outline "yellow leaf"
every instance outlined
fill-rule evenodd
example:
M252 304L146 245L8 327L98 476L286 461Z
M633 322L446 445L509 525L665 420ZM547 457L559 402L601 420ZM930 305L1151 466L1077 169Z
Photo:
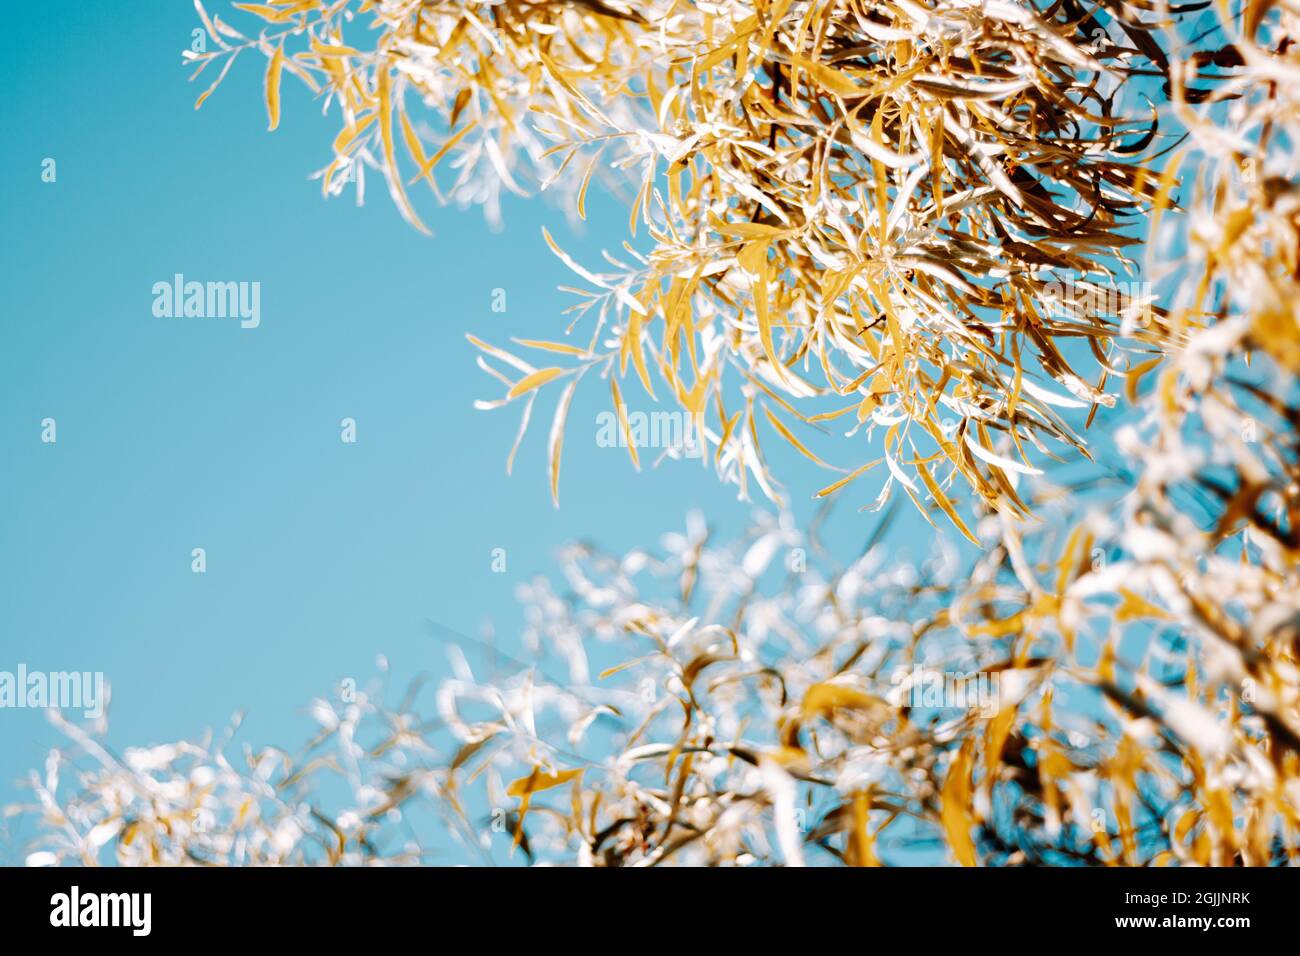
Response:
M628 327L624 339L632 357L634 366L641 384L651 398L655 398L655 393L652 386L645 360L641 335L643 323L642 315L634 312L629 317Z
M284 22L297 12L294 8L281 10L269 5L249 3L233 3L234 7L257 15L269 22Z
M521 797L560 786L582 775L584 771L580 769L575 769L560 771L553 775L538 767L530 775L513 781L507 788L507 795L514 797Z
M821 459L801 443L790 431L787 426L778 419L764 404L763 409L769 421L782 437L786 439L793 447L806 457L823 467L833 470L838 470Z
M971 792L972 740L968 739L953 760L941 789L940 808L941 821L947 836L948 843L960 865L970 867L977 866L975 847L970 833L973 822L969 811Z
M859 406L856 405L849 405L840 409L832 411L817 414L807 417L808 423L814 423L831 420L839 417L853 410Z
M980 545L979 539L975 537L958 514L954 506L922 462L918 461L915 466L932 497L957 528L969 541L978 546Z
M1017 716L1017 708L1013 705L1008 705L1000 710L994 719L989 722L986 731L986 747L985 751L986 771L991 781L999 767L1004 746Z
M346 154L364 131L372 124L378 115L373 111L362 116L353 124L346 127L339 133L334 142L333 147L335 153L341 155Z
M722 46L708 54L698 61L696 65L696 73L701 74L714 67L733 55L735 51L735 43L731 42Z
M408 182L413 183L423 177L428 176L437 165L458 142L477 125L477 121L471 121L451 136L438 151L423 164L418 173Z
M713 222L715 227L719 232L750 240L757 239L771 239L785 234L789 230L760 223L744 222L729 223L715 218Z
M454 100L448 123L449 127L454 127L463 111L470 101L473 95L473 91L470 86L465 86L459 90Z
M1104 683L1113 683L1115 679L1115 652L1112 644L1108 641L1102 648L1096 668L1098 679Z
M277 46L270 60L265 81L265 94L269 123L268 130L273 131L278 127L280 116L280 85L283 62L283 46Z
M362 56L361 51L351 47L340 45L325 45L321 44L314 47L315 52L323 59L340 59L350 57Z
M772 367L773 373L781 380L786 380L785 369L776 356L773 340L769 304L769 282L770 266L765 256L758 264L757 276L752 289L752 293L764 356Z
M880 863L874 852L874 840L868 828L870 804L870 797L865 793L857 793L853 799L852 827L850 831L848 849L845 860L851 860L852 865L860 867L879 866Z
M581 183L577 197L577 211L580 218L586 220L585 204L587 191L598 163L602 150L598 149L588 165Z
M870 469L879 464L884 459L876 459L862 465L851 473L817 492L814 497L819 498L824 497L836 491Z
M528 374L511 388L507 396L507 400L512 400L549 382L564 373L564 369L557 367L547 367Z
M390 192L403 217L410 224L426 235L431 233L418 217L403 188L395 157L393 130L393 108L391 78L388 68L383 68L378 71L377 82L377 94L379 99L381 134L385 163L384 171Z
M1004 619L990 619L981 624L972 626L967 629L968 634L974 636L986 635L995 638L1003 637L1021 633L1024 627L1024 613L1016 613Z
M831 92L841 95L857 95L864 92L863 88L859 86L847 75L832 67L796 54L791 57L793 63L810 74L817 82L821 86Z
M806 692L802 704L802 712L805 717L813 717L827 714L837 708L861 710L872 710L889 706L886 702L872 694L849 685L824 682L812 685Z
M553 420L549 443L549 468L551 492L554 505L559 507L558 488L565 422L576 387L581 376L581 372L567 386L561 396Z
M888 181L884 163L874 157L871 162L873 170L878 230L878 239L883 249L888 244ZM877 109L871 125L871 138L883 151L883 119L884 111Z
M635 468L639 469L639 458L633 435L631 431L626 409L622 400L616 377L612 373L610 377L612 397L614 402L617 417L627 445L631 459Z
M1116 620L1123 622L1144 618L1169 619L1169 614L1163 609L1131 591L1121 586L1118 590L1123 600L1115 612Z
M742 268L752 275L757 275L766 260L770 243L766 240L755 240L745 244L737 257L737 261Z
M1134 367L1128 371L1125 386L1126 396L1132 404L1138 401L1138 390L1142 377L1157 366L1163 359L1164 355L1158 355Z
M422 168L426 161L421 142L403 108L399 113L403 138L412 159L418 167Z
M591 354L585 349L565 343L558 343L547 341L515 338L511 340L517 344L532 348L583 357L587 357Z

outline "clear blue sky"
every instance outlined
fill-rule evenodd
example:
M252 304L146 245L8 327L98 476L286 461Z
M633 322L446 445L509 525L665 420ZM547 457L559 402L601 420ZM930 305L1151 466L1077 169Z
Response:
M569 298L554 288L572 278L540 240L543 222L569 250L587 261L623 240L626 216L598 200L584 234L569 229L561 212L538 200L507 204L505 233L492 234L478 211L421 209L438 234L429 240L405 225L373 178L363 209L348 199L324 200L308 173L326 164L336 128L302 88L286 77L282 127L269 135L261 102L262 62L246 55L199 113L179 55L197 24L191 3L169 2L13 6L8 12L0 69L7 92L2 165L4 303L0 318L0 669L103 671L112 686L111 743L146 744L194 736L247 708L242 740L293 745L306 733L305 705L347 676L369 680L377 654L388 656L398 684L422 670L444 673L445 659L425 620L474 635L490 619L507 639L519 619L512 594L516 582L549 571L549 557L563 541L585 537L613 550L652 544L698 507L721 529L740 530L751 510L694 461L634 473L623 450L597 447L595 417L609 400L602 382L584 383L569 421L560 510L553 509L544 475L549 403L508 479L504 467L518 411L475 412L470 401L500 392L477 368L464 332L501 342L512 336L557 338ZM260 281L262 326L154 318L151 287L179 272L196 279ZM39 765L56 736L39 712L0 710L0 805L20 797L13 781ZM829 540L849 558L871 530L875 518L855 513L879 488L874 480L840 507ZM806 524L812 491L831 479L771 442L767 452L788 480L798 517ZM896 526L904 541L924 549L917 520ZM343 417L358 420L357 445L338 439ZM191 574L191 549L206 548L208 573ZM506 547L509 573L491 573L490 553ZM40 422L57 419L58 444L42 444ZM489 309L494 287L509 291L506 315ZM55 184L40 179L46 157L58 162Z

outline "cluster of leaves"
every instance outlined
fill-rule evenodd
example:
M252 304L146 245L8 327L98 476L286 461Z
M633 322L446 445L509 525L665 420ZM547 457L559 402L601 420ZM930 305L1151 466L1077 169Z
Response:
M410 798L427 794L430 783L417 767L432 752L422 737L430 728L405 724L397 713L375 705L366 692L345 692L346 702L313 701L311 712L321 730L298 752L245 746L237 757L226 753L241 723L238 716L222 737L128 749L119 756L101 740L104 727L82 728L51 711L51 720L70 738L68 751L52 750L42 773L32 772L29 782L37 803L9 808L10 815L36 814L43 831L26 856L27 865L101 865L109 854L112 862L127 866L182 866L420 864L436 859L397 808ZM343 808L332 814L325 801L329 795Z
M607 379L633 461L639 463L619 383L633 377L652 402L664 395L693 417L722 478L782 502L780 486L761 453L760 425L822 465L795 429L850 426L847 436L880 434L876 456L821 493L887 462L881 505L896 482L917 502L941 509L969 536L951 501L973 494L995 508L1024 514L1016 476L1039 471L1033 460L1084 451L1084 442L1059 410L1113 404L1107 382L1122 377L1168 338L1160 310L1143 308L1141 325L1088 307L1090 293L1134 272L1124 248L1140 240L1130 225L1164 195L1156 174L1157 123L1140 90L1171 86L1162 28L1203 6L1108 0L1094 6L1066 0L1041 9L1029 1L667 0L635 5L578 0L556 3L284 0L269 4L234 4L271 24L255 41L203 14L219 50L190 56L204 68L254 45L268 58L267 105L273 127L279 118L279 79L286 68L339 107L342 127L324 178L327 192L344 187L342 172L369 164L380 169L404 217L423 229L405 187L423 179L438 196L485 202L494 214L500 190L570 181L578 215L597 169L620 171L631 188L630 232L645 227L651 247L609 256L605 272L585 268L544 238L584 281L567 342L521 341L519 345L569 363L544 365L472 338L505 394L482 408L522 402L521 438L543 386L564 381L551 428L549 473L556 499L564 423L575 386L589 371ZM342 28L355 17L371 18L362 48L345 45ZM440 161L460 172L445 191L433 179ZM400 135L415 175L405 184L395 143Z
M599 865L905 864L953 859L962 864L1272 864L1297 860L1300 792L1294 637L1279 641L1276 629L1220 636L1206 611L1254 598L1251 621L1296 614L1294 587L1276 594L1232 585L1240 576L1200 549L1203 540L1162 534L1135 519L1132 502L1073 521L1068 496L1044 485L1035 501L1043 518L1025 533L1010 532L1005 517L988 516L974 529L990 546L971 567L950 544L912 560L878 534L849 566L836 567L813 537L763 515L740 541L717 543L698 515L656 551L611 555L577 544L560 554L563 595L545 578L523 586L530 660L517 663L494 649L473 666L457 644L449 646L453 674L429 700L417 683L396 707L384 707L382 688L312 704L320 732L297 753L245 750L240 771L208 742L130 750L120 759L78 728L65 725L75 747L52 754L44 778L32 775L45 832L29 858L33 863L100 862L106 845L120 863L410 863L462 858ZM455 858L432 849L448 833L464 843ZM67 794L60 791L60 767L77 779Z

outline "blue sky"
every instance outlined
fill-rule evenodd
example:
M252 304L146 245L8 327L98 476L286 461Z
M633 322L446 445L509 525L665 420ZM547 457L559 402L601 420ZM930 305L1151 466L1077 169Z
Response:
M567 539L586 538L614 551L654 543L697 507L721 530L740 530L752 510L696 463L676 462L636 473L623 450L597 447L595 418L609 401L602 382L583 383L570 419L559 510L552 508L545 476L546 403L509 479L504 470L518 411L475 412L471 400L498 396L500 388L477 369L465 332L501 343L511 336L559 338L570 276L540 239L543 222L569 251L588 261L623 239L627 216L611 202L594 199L583 232L543 200L508 202L505 232L492 234L478 211L421 209L437 236L425 239L402 222L376 179L361 209L348 198L324 201L309 173L325 164L336 128L302 88L286 78L282 126L269 135L261 102L261 62L244 57L200 112L179 55L197 24L191 3L71 4L55 18L35 4L10 10L0 66L8 93L2 163L5 301L0 328L0 669L103 671L112 687L111 744L147 744L197 735L246 708L243 741L293 744L306 732L305 704L348 676L367 681L385 654L399 683L422 670L444 673L445 659L425 621L473 635L490 619L506 639L520 618L511 595L517 582L550 571L549 556ZM193 279L261 282L261 326L245 330L233 322L156 318L151 289L179 272ZM40 763L57 736L36 711L0 710L0 805L20 797L14 782ZM768 453L791 488L796 515L806 524L812 491L832 479L771 442ZM874 482L841 508L829 539L851 557L875 520L854 511L878 490ZM339 441L343 417L357 420L357 444ZM57 444L41 443L41 420L57 419ZM491 551L506 548L508 573L491 573ZM206 549L207 574L191 573L191 550ZM508 312L491 312L491 290L507 289ZM920 549L919 519L896 527ZM44 159L57 162L57 181L42 182Z

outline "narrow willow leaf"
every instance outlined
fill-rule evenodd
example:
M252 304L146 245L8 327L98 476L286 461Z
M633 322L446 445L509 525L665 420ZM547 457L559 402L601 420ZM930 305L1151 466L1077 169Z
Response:
M278 127L280 119L280 90L284 53L283 45L277 45L270 59L265 79L265 97L269 124L268 130L273 131Z

